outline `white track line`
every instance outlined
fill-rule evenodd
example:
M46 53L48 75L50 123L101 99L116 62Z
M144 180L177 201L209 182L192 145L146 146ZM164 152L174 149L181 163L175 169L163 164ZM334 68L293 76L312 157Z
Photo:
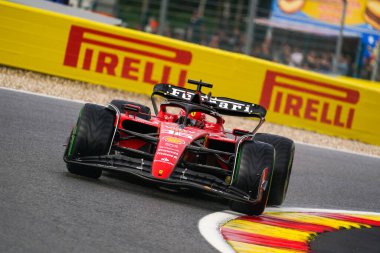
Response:
M27 91L14 89L12 88L0 87L0 89L27 94L44 97L48 98L61 100L63 101L74 102L83 104L87 102L86 101L78 100L71 99L53 96L44 94ZM319 145L315 144L311 144L295 141L296 144L299 144L317 148L335 151L338 152L363 156L380 159L380 157L375 155L368 154L362 153L357 153L352 151L346 150L341 150L336 148L330 147L326 147Z
M220 232L220 227L224 224L230 220L231 220L236 218L240 216L236 213L228 211L218 212L210 214L202 218L198 223L198 227L201 234L206 240L210 244L220 252L225 253L235 253L231 246L225 241Z
M49 95L44 94L40 93L32 92L23 90L19 90L11 88L4 87L0 87L0 89L16 92L26 94L37 96L45 97L48 98L60 100L70 102L74 102L83 104L87 102L86 101L71 99L65 98Z
M222 253L235 253L231 246L225 241L221 234L220 229L222 225L229 221L245 215L229 211L231 210L225 210L227 211L213 213L206 216L201 219L198 224L198 227L201 234L215 249ZM344 210L328 209L301 208L293 207L283 207L279 208L266 208L266 212L318 212L333 213L350 214L369 215L373 215L380 216L380 213L373 212L355 211Z
M265 211L270 212L319 212L334 213L349 214L368 215L373 215L380 216L380 213L376 212L364 211L356 211L346 210L332 209L328 209L308 208L288 207L269 207L265 209Z
M380 156L372 155L371 154L359 153L353 151L347 150L342 150L335 148L331 147L327 147L316 144L312 144L296 141L294 142L297 144L298 144L312 147L317 148L329 150L345 153L350 154L363 156L380 159Z

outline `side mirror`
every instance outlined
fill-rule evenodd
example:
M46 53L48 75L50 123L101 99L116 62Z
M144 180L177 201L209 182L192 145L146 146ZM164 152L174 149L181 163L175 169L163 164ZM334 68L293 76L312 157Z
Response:
M253 134L252 133L246 130L237 129L233 129L232 134L236 136L241 136L249 134Z
M130 104L125 104L124 107L125 110L131 112L139 113L141 108L138 106Z

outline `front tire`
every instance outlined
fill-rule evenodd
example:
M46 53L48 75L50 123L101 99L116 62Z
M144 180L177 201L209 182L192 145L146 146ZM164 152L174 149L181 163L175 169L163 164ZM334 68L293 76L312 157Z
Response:
M264 170L268 167L267 184L263 192L261 201L256 204L250 204L232 200L230 202L230 206L231 210L250 215L259 215L263 213L267 204L268 197L271 184L275 153L274 152L273 146L265 143L254 141L246 141L241 144L237 154L238 156L236 170L236 175L232 186L234 186L248 194L252 198L256 198L258 192L260 180Z
M272 186L270 190L270 193L268 201L268 205L275 206L281 205L285 199L289 183L292 167L294 155L295 147L294 142L290 139L281 136L263 133L259 133L255 135L255 140L267 143L273 145L276 152L275 162L275 166L273 176Z
M85 104L80 112L77 123L71 134L65 155L68 160L74 160L72 159L88 156L96 156L105 155L108 153L111 143L113 135L115 118L114 112L102 106L93 104ZM99 178L102 173L102 169L94 167L72 163L67 163L67 168L69 172L75 174L92 178Z

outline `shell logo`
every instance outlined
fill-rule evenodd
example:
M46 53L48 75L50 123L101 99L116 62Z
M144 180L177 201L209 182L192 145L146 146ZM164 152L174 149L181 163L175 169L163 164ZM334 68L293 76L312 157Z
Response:
M167 136L163 138L165 142L168 142L176 144L185 144L185 141L176 137L168 136Z

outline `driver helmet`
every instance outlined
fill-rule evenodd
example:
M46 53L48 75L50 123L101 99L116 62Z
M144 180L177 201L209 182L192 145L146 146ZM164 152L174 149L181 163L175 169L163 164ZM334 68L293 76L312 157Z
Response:
M190 112L188 116L188 124L191 126L202 128L204 127L204 123L206 118L205 113L199 112ZM186 114L185 110L181 109L179 117L182 118L180 117L184 118L186 115Z

